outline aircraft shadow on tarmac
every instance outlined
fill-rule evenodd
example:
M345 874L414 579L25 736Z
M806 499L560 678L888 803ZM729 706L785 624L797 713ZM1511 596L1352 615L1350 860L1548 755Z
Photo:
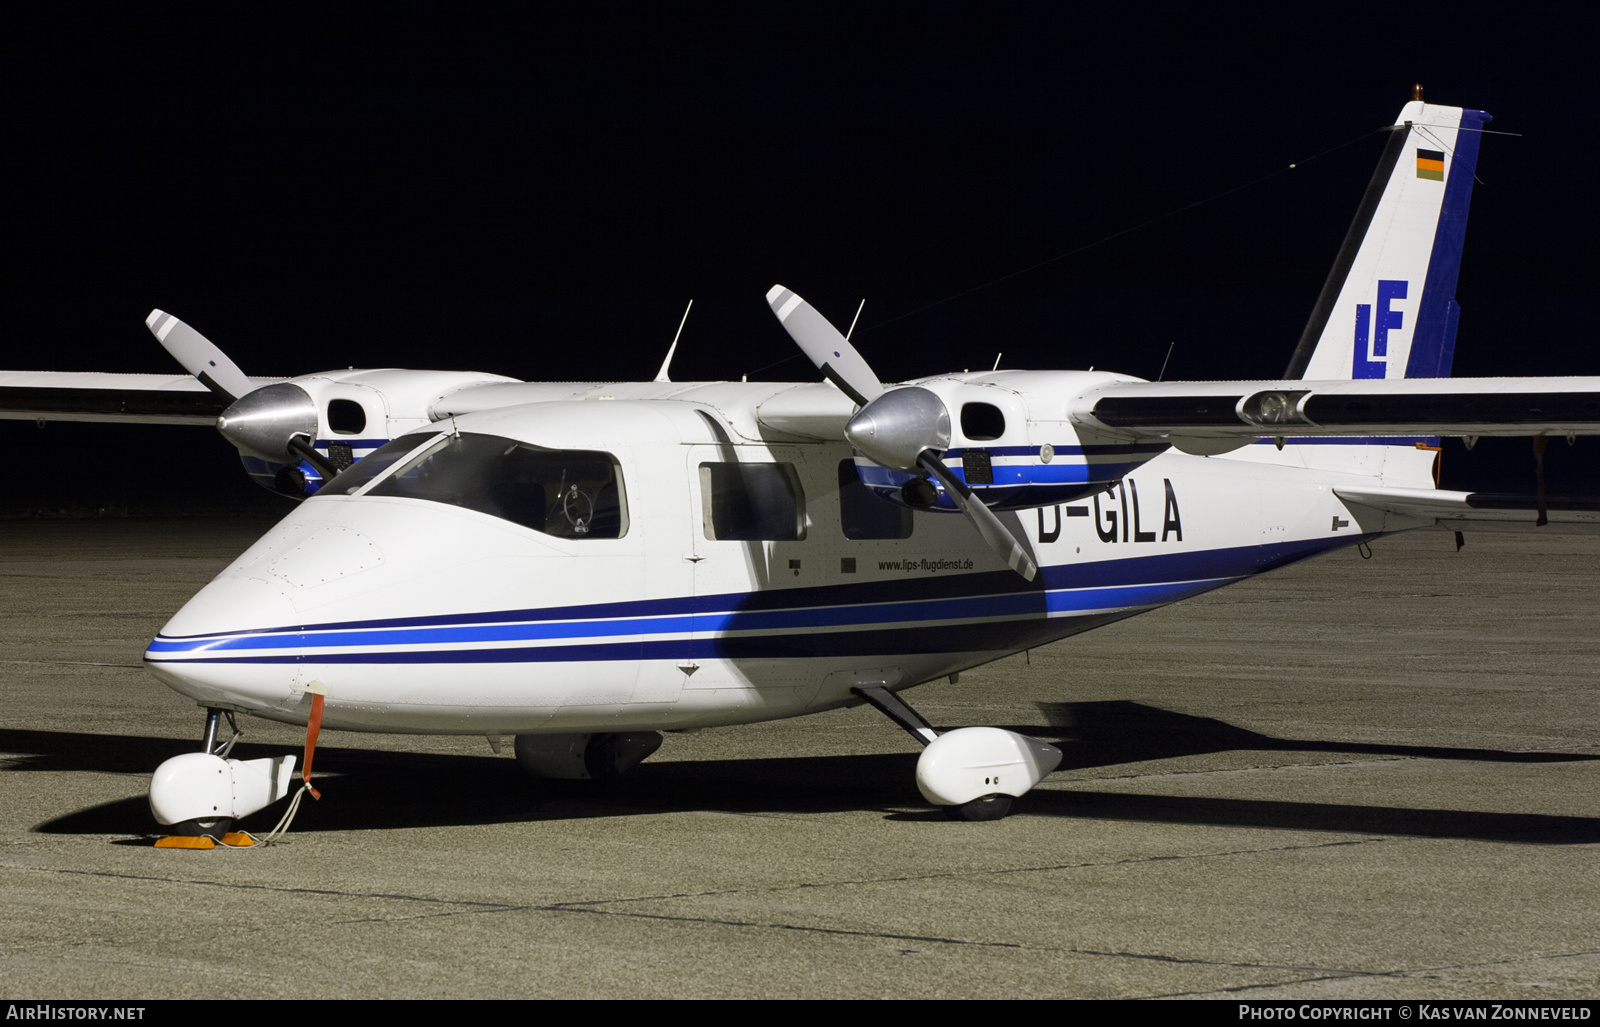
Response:
M326 746L317 750L318 783L325 799L303 803L294 827L295 833L495 824L703 810L739 813L813 813L873 809L900 820L943 819L925 806L913 783L916 753L744 760L648 762L615 783L533 780L508 758L392 752ZM1040 788L1018 803L1017 813L1074 818L1559 844L1600 843L1600 818L1478 811L1151 795ZM1596 755L1273 738L1219 721L1124 701L1040 705L1045 723L1010 727L1059 745L1066 754L1062 769L1100 767L1235 750L1309 752L1519 763L1587 761ZM165 758L194 748L192 740L0 729L0 752L16 754L0 764L13 772L66 770L146 775ZM143 795L70 813L35 827L41 833L151 835L156 830ZM240 744L232 755L245 760L283 753L283 747ZM260 832L270 827L282 810L280 802L240 825Z

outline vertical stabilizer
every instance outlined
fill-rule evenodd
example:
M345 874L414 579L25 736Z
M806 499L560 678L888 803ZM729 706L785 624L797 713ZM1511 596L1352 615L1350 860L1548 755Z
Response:
M1455 293L1481 131L1491 118L1485 112L1427 104L1415 99L1403 108L1285 374L1286 379L1336 379L1449 377L1458 314Z

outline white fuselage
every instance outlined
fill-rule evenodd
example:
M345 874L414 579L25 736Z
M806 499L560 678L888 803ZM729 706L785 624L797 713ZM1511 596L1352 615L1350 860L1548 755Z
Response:
M1007 569L961 516L925 511L908 514L909 538L847 538L840 489L854 463L847 445L774 429L753 413L785 387L721 382L710 386L572 386L561 399L445 417L407 437L416 444L452 432L611 456L620 474L626 525L618 537L561 537L456 503L396 495L318 495L292 512L191 600L152 643L145 659L159 679L203 704L296 723L306 719L305 685L321 682L329 727L378 731L479 734L681 729L794 716L850 702L852 686L908 687L1156 607L1382 532L1413 526L1337 498L1335 483L1425 480L1432 455L1404 445L1253 445L1228 456L1193 456L1166 449L1117 470L1120 480L1077 498L1000 516L1031 550L1042 572L1030 583ZM943 378L927 383L957 411L964 395L992 396L1008 414L1005 437L955 443L1006 452L995 464L1092 463L1102 446L1076 436L1056 401L1055 373L1004 373ZM797 528L786 538L718 538L708 465L788 463L799 487Z

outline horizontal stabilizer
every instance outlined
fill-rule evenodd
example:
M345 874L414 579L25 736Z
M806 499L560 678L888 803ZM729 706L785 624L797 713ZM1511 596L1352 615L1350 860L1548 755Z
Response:
M1542 505L1549 523L1542 526L1535 525L1541 508L1540 498L1534 495L1479 493L1417 488L1340 485L1332 490L1343 500L1402 516L1436 521L1436 526L1450 530L1483 530L1503 532L1539 532L1565 534L1600 534L1600 497L1546 497Z

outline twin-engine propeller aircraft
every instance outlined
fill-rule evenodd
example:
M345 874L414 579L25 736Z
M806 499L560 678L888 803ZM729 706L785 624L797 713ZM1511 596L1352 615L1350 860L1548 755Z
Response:
M515 756L534 774L560 778L614 777L653 753L663 732L791 717L868 701L925 745L915 773L921 794L959 819L994 819L1056 767L1061 753L1036 739L986 726L937 733L899 695L903 690L1329 551L1409 528L1600 531L1600 506L1436 489L1438 437L1600 433L1600 378L1451 379L1457 273L1485 113L1416 101L1405 105L1282 381L1158 383L1097 371L964 371L888 386L825 317L781 285L767 295L776 317L828 381L814 384L652 382L543 385L476 373L354 369L285 379L252 378L182 320L155 310L147 326L194 378L36 372L0 373L0 404L9 418L215 424L264 487L305 501L198 593L151 642L144 658L155 676L208 711L201 750L163 763L149 790L154 817L175 835L214 834L288 794L296 758L233 761L217 723L238 713L349 730L515 736Z

